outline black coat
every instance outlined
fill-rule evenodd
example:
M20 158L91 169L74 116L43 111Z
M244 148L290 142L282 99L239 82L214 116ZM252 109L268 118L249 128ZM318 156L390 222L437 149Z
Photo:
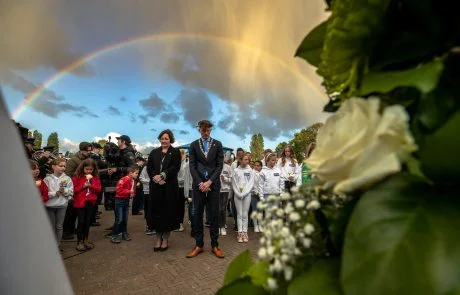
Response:
M209 178L212 182L211 190L220 191L221 182L220 181L220 175L223 168L224 154L222 145L220 141L214 139L213 138L208 150L207 156L205 156L200 147L200 138L190 144L189 157L190 172L192 176L193 182L194 185L198 185L202 182L206 182Z
M177 177L181 164L181 156L179 150L171 146L165 154L162 153L162 147L155 149L150 153L147 164L147 170L150 180L149 187L152 204L149 208L152 220L151 220L153 228L157 232L167 232L179 228L178 208L179 206L179 189ZM159 175L162 171L166 174L165 184L161 185L154 183L152 179L155 175Z

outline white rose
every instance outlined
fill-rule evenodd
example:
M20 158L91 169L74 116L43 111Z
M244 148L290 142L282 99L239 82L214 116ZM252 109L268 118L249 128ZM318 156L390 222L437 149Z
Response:
M385 177L401 170L401 163L407 159L408 155L417 149L409 129L408 122L409 118L404 108L398 105L390 106L384 109L383 113L379 113L380 101L376 98L371 98L367 100L359 98L351 98L343 103L339 110L328 119L318 134L316 148L306 162L314 174L328 186L333 186L336 193L346 193L372 185Z

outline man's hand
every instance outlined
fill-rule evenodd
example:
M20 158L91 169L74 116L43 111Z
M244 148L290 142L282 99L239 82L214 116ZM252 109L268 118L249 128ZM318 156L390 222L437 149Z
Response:
M223 181L225 179L224 175L220 175L221 180Z
M157 183L160 185L164 185L166 182L167 181L161 180Z
M156 175L152 178L155 183L158 183L163 180L161 176L162 175Z
M117 171L117 168L115 167L111 168L108 168L107 171L108 175L111 175Z
M212 182L213 181L209 180L208 181L201 183L199 188L201 192L206 192L211 190L210 188L212 184Z

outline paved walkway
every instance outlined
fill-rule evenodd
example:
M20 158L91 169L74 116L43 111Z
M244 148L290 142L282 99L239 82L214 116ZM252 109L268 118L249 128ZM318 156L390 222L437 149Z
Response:
M250 243L236 243L235 233L230 227L231 219L228 220L229 228L228 235L219 239L220 246L226 255L225 259L218 259L210 252L209 231L205 228L205 252L194 258L189 259L185 258L186 253L194 246L194 241L190 236L190 228L187 223L184 232L175 232L171 234L169 249L165 252L153 252L152 248L155 240L154 236L145 236L144 231L144 223L143 216L129 216L128 229L132 238L130 242L123 242L117 245L110 243L110 240L103 237L103 229L109 226L114 220L112 211L104 212L101 219L102 227L91 227L90 238L96 245L95 249L81 254L75 250L75 242L69 241L63 241L63 257L75 294L172 294L176 295L185 294L215 294L222 284L226 268L233 258L246 249L250 248L254 256L256 251L260 234L250 233Z

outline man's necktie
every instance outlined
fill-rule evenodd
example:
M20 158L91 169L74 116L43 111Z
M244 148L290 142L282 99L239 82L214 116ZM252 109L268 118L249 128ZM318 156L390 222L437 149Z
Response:
M208 152L208 140L203 140L203 147L205 152Z

